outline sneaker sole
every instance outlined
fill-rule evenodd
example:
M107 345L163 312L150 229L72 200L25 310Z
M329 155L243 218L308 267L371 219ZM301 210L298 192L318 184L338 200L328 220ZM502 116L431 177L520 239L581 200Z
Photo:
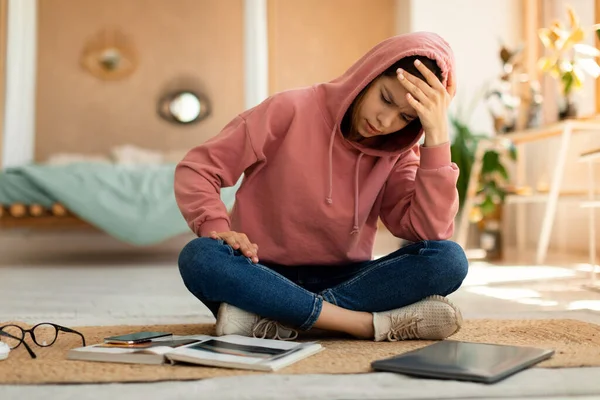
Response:
M440 295L433 295L425 298L424 300L432 300L442 302L450 306L455 312L456 318L457 328L454 333L453 333L449 336L451 336L459 332L460 331L463 324L463 319L462 314L460 310L455 304L445 297Z

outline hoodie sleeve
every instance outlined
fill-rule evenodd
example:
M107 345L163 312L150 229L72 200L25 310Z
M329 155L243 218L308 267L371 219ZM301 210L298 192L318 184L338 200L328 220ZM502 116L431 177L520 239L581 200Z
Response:
M220 188L233 186L246 169L260 160L248 131L245 119L239 115L225 127L218 135L199 146L192 149L176 167L174 184L175 196L178 205L184 218L193 232L200 236L208 236L211 231L221 232L230 230L230 222L226 207L220 197Z
M432 147L416 147L398 161L395 168L389 176L384 189L380 215L383 222L393 235L410 241L431 240L447 240L453 235L454 227L454 220L458 211L459 202L456 186L459 174L458 166L451 162L450 149L450 142L441 145Z

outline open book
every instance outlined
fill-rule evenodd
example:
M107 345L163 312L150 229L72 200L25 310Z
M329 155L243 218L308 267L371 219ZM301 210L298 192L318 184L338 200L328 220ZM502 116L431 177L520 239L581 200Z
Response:
M230 335L215 337L205 335L177 336L156 339L149 342L133 345L98 344L70 350L67 355L67 359L74 360L148 364L157 364L182 362L210 366L268 371L276 371L323 350L320 344L313 342L305 343L253 338L235 335Z

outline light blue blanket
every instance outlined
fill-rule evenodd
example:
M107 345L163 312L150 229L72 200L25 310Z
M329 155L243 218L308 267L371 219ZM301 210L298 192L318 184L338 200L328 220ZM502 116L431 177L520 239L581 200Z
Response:
M76 163L62 166L38 165L31 165L8 169L0 174L0 204L6 205L15 203L51 205L58 202L84 220L122 241L141 246L154 244L190 231L175 202L173 189L175 165L118 166L113 164L91 163ZM241 178L235 186L221 189L221 197L227 208L231 209L235 200L235 194L241 183Z

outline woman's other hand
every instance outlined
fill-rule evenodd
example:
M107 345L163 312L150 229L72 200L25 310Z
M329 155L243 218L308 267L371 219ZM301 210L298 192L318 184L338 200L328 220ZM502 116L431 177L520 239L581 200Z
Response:
M251 259L254 263L258 263L258 245L251 242L246 234L233 231L222 232L218 233L214 231L209 234L212 239L221 239L234 249L239 251L245 256Z

